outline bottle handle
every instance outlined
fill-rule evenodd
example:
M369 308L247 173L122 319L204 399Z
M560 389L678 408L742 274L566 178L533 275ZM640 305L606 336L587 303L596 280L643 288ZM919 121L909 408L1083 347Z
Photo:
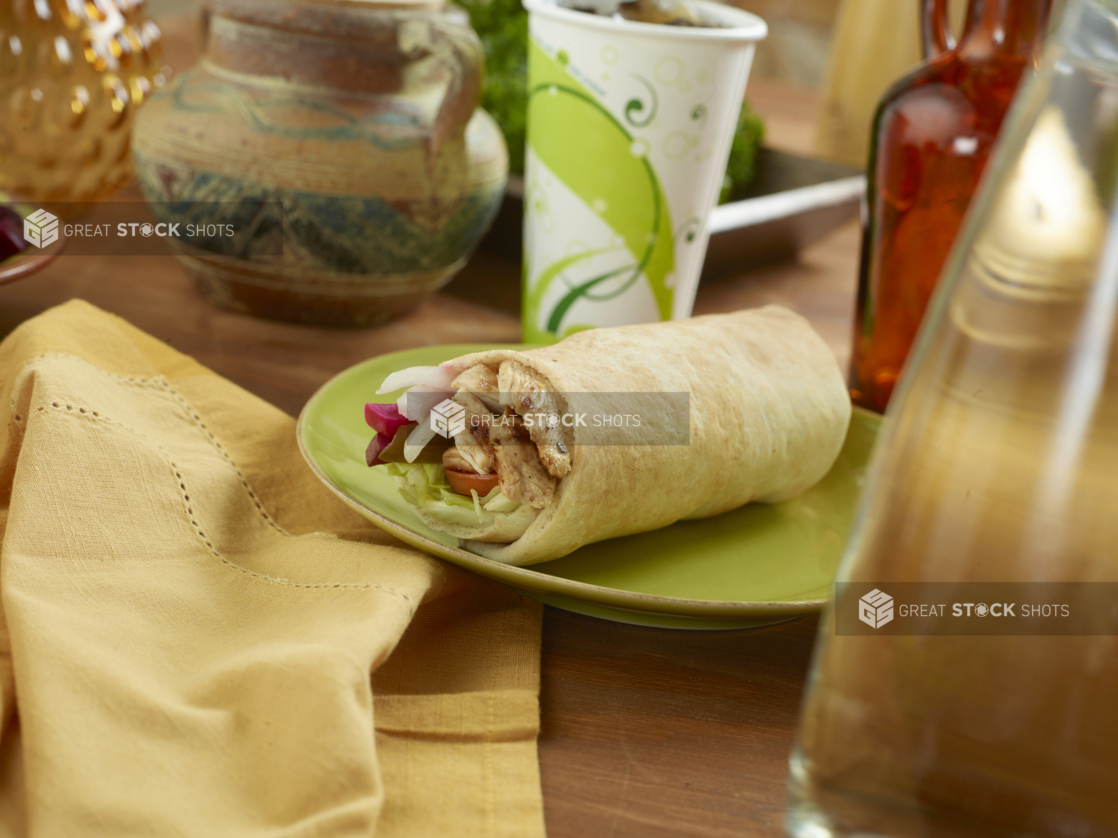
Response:
M922 47L924 60L927 61L944 52L954 49L956 45L956 40L950 28L948 13L948 0L921 0L921 8L922 14L921 25Z

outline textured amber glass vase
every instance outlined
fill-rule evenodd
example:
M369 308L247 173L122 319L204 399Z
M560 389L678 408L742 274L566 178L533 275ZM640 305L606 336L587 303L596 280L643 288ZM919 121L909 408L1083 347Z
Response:
M106 197L130 179L132 171L129 137L135 110L164 82L159 29L146 17L143 0L0 0L0 189L16 192L36 201L91 201Z

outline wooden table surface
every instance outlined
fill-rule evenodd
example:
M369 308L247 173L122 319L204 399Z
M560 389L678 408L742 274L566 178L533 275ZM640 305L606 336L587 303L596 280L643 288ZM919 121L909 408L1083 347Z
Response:
M547 608L545 613L539 750L549 838L655 838L659 836L774 836L782 833L788 758L816 628L815 618L745 631L694 632L632 627ZM200 299L180 264L166 256L63 256L31 278L0 288L0 334L52 306L77 296L122 317L295 416L318 386L349 365L387 351L439 343L513 341L519 339L519 266L480 255L445 289L408 318L378 329L343 331L263 321L219 310ZM849 225L802 253L798 261L754 270L700 289L695 313L721 312L778 301L808 316L846 365L853 305L858 232ZM751 82L750 98L769 126L768 145L806 152L817 105L811 91Z

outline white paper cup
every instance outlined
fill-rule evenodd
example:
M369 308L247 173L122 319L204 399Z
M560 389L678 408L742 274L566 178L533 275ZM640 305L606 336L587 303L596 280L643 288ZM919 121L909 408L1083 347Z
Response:
M710 2L694 3L704 18L723 28L680 27L616 21L610 18L563 8L543 0L522 0L530 15L528 134L525 193L523 319L525 341L551 342L582 329L689 317L709 237L709 213L717 202L756 44L767 35L766 23L748 12Z

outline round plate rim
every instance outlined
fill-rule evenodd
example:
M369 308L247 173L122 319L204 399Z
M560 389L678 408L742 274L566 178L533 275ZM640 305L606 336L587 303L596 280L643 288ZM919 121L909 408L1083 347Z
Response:
M24 278L38 271L54 260L58 256L58 252L34 254L27 256L21 253L11 258L11 263L6 267L0 264L0 285L11 283Z
M467 344L425 345L377 355L352 365L339 372L318 388L303 406L296 423L296 436L299 449L309 468L324 485L350 507L383 530L429 554L512 586L620 608L678 616L715 617L783 616L787 619L819 613L830 599L820 599L776 602L762 601L696 600L626 591L548 575L532 570L532 566L518 567L494 561L458 548L442 544L398 523L352 498L320 469L307 447L304 433L308 414L319 399L340 379L361 367L424 350L445 349L458 355L495 348L514 349L524 348L525 344Z

